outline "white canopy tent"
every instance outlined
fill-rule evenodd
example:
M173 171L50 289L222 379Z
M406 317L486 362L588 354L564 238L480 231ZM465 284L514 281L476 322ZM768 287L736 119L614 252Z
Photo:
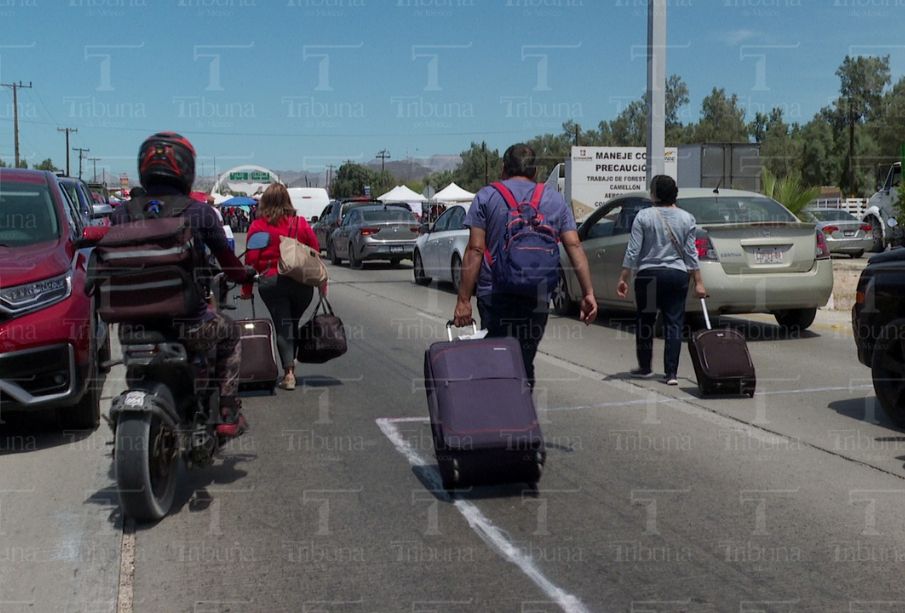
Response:
M377 198L381 202L405 202L411 207L413 212L420 217L422 213L422 203L426 200L423 196L417 193L405 186L396 186L395 188Z
M431 200L438 203L471 203L476 195L462 188L453 182L443 189L435 194Z

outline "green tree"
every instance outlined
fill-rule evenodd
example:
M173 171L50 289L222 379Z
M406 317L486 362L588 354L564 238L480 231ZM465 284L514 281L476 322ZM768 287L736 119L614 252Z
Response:
M799 174L794 173L779 179L765 166L762 175L762 190L765 195L781 203L797 217L802 218L802 212L806 206L820 195L820 187L808 187L803 183Z
M499 178L502 165L502 158L499 150L483 147L481 143L472 142L468 150L461 152L462 163L454 173L454 179L457 184L467 190L474 192L491 182Z
M375 192L378 187L377 183L379 174L368 168L362 165L347 161L340 166L333 180L333 192L335 197L339 198L361 196L363 195L365 186L371 186L373 196L381 195Z
M846 162L846 178L845 187L849 193L857 193L860 182L856 170L856 160L855 135L856 127L879 111L885 86L890 82L889 56L880 57L846 56L836 73L840 80L840 90L841 96L835 105L843 114L848 131L848 150Z
M711 142L748 142L748 126L745 121L745 111L739 104L737 95L728 96L723 88L713 88L711 94L702 101L702 115L700 120L693 130L695 140L702 143Z
M28 164L26 160L22 159L20 159L18 165L15 167L22 169L26 169L28 168Z
M769 115L757 114L754 123L755 130L761 132L759 142L761 143L760 156L763 164L775 174L781 176L787 176L795 172L799 172L802 143L797 136L799 129L797 125L790 126L785 123L782 108L774 108ZM766 117L766 122L759 123Z
M42 170L54 172L60 170L53 164L51 159L48 158L44 160L39 164L33 167L37 170Z
M0 159L0 168L4 168L9 166L7 164L1 157Z
M879 149L882 153L882 159L877 161L890 163L899 159L899 149L905 142L905 77L901 77L883 97L876 117L872 118L871 125L871 131L878 144Z
M842 157L837 146L832 125L818 114L815 118L801 128L797 136L801 150L799 162L803 182L812 185L838 185L842 170Z

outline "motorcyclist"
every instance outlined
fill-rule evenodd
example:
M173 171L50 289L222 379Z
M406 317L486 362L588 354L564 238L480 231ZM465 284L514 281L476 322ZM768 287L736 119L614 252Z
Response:
M241 402L238 396L238 382L241 353L238 331L232 320L200 301L194 317L173 320L173 328L189 351L203 353L216 346L215 378L219 381L221 422L216 428L219 436L224 439L239 436L247 429L247 422L241 412ZM148 137L139 149L138 166L141 185L146 190L148 201L146 207L155 205L154 197L188 197L195 179L195 149L185 137L173 132L161 132ZM213 208L204 203L194 201L182 212L191 225L197 262L203 261L205 245L229 280L238 283L248 283L255 277L255 271L244 266L229 247L221 224ZM112 217L112 224L129 222L128 212L120 206Z

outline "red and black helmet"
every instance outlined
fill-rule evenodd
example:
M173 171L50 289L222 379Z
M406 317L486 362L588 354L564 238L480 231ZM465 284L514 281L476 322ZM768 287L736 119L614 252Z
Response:
M188 139L174 132L159 132L147 138L142 144L139 151L138 167L141 185L147 189L149 184L157 184L164 183L177 187L186 193L190 193L195 177L195 151Z

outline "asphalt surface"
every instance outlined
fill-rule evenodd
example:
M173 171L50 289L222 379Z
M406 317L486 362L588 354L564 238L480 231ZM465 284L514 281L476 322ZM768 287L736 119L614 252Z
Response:
M347 326L350 353L325 365L300 365L298 390L243 399L252 430L229 447L214 468L184 473L173 514L156 524L134 529L134 571L120 575L121 520L116 507L106 426L85 437L20 422L0 427L0 611L111 611L126 584L136 611L640 611L905 611L901 573L905 546L900 509L905 501L905 434L893 428L875 405L868 371L857 362L846 313L823 314L810 331L787 338L767 315L719 319L746 332L759 378L756 398L699 398L688 354L683 349L679 388L625 377L634 360L634 337L627 316L616 314L587 328L574 319L552 318L537 363L539 382L536 397L548 446L548 462L537 492L520 486L480 488L451 497L440 491L432 454L422 380L423 351L429 343L446 337L443 324L453 311L454 297L449 287L415 287L407 261L399 269L372 263L360 271L331 266L330 301ZM109 399L122 376L115 368L104 391ZM237 316L251 315L245 302Z

